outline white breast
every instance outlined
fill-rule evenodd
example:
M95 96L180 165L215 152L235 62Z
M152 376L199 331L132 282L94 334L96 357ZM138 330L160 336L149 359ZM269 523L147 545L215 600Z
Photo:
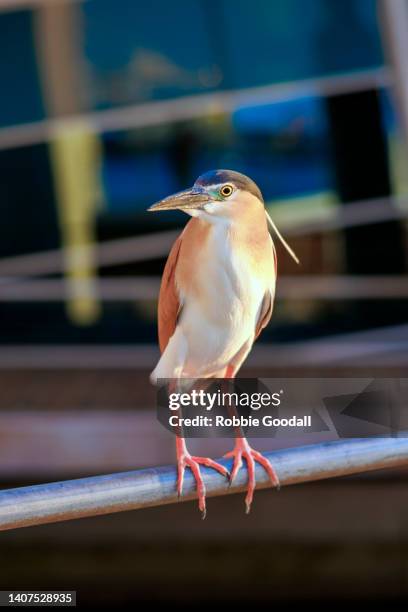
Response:
M253 337L260 308L266 291L265 282L256 277L245 258L241 258L231 247L231 241L225 226L221 224L214 229L206 246L207 252L203 253L202 264L197 272L202 295L199 299L184 296L184 309L179 325L187 344L187 352L184 367L185 375L204 376L226 367L246 342Z
M247 260L232 248L227 225L219 223L214 226L209 239L200 255L200 263L196 271L196 279L199 290L199 295L192 294L180 295L183 307L176 329L151 376L152 382L156 382L158 378L171 379L183 377L195 378L219 375L244 346L252 343L265 292L270 288L265 280L257 277Z

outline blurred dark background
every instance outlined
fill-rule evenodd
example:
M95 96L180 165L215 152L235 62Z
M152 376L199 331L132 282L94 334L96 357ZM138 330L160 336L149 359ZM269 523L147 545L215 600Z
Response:
M230 168L250 175L261 187L268 210L302 261L298 268L280 247L277 298L273 319L242 370L245 376L405 376L408 364L407 220L408 216L408 6L407 0L152 0L146 4L131 0L1 0L0 17L0 484L7 487L173 462L173 439L154 419L155 396L147 378L157 359L156 306L160 275L172 241L188 219L180 213L149 215L145 209L161 197L192 184L198 175L212 168ZM298 486L280 492L258 491L251 517L244 516L241 495L209 501L209 518L203 524L193 503L2 533L1 589L78 589L78 604L168 601L187 604L219 600L274 603L345 600L405 602L407 591L407 478L403 471ZM200 452L219 454L229 450L218 441L195 441ZM275 441L264 440L260 447L271 449Z

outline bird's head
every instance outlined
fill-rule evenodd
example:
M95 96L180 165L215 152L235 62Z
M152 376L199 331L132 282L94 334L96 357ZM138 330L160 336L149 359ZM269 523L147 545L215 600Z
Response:
M209 222L215 223L224 220L236 220L255 207L264 207L264 201L260 190L250 178L240 173L229 170L216 170L205 173L197 179L192 188L179 192L164 199L150 207L148 211L157 211L179 209L192 216L199 217Z
M151 206L148 210L153 212L167 210L181 210L192 216L200 218L210 223L237 222L250 222L257 223L260 218L254 211L263 211L265 218L294 260L299 263L298 258L278 230L265 208L262 193L254 181L243 174L230 170L214 170L201 175L196 181L192 188L179 192L164 199Z

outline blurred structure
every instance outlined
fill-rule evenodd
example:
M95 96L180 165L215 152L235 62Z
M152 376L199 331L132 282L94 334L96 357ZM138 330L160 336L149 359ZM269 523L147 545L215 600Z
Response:
M6 208L2 230L0 271L8 281L0 295L4 312L1 338L8 344L75 344L92 343L135 344L155 341L155 327L149 300L155 297L147 284L143 300L143 274L159 274L165 252L156 236L157 250L132 263L132 242L123 261L100 265L98 246L112 240L136 236L185 224L181 215L156 220L144 212L151 202L192 182L197 175L211 167L231 167L251 175L260 185L273 216L294 242L304 262L300 273L280 254L280 270L296 288L295 274L329 274L331 284L343 283L335 295L328 290L325 299L292 291L288 300L278 292L279 308L265 341L286 342L404 322L406 302L402 303L400 290L385 300L375 276L404 273L406 236L400 220L406 212L404 181L396 172L406 151L398 141L388 85L392 83L392 70L385 67L373 0L349 0L329 9L326 2L314 0L306 17L301 3L258 0L256 11L250 11L246 1L210 3L181 1L173 8L158 0L145 9L124 0L118 12L109 0L94 2L37 2L15 12L12 2L5 2L0 22L4 53L0 70L5 86L0 108L3 200ZM58 284L48 276L50 268L30 266L26 276L43 277L40 292L33 283L15 286L25 274L23 265L18 275L13 272L16 255L45 253L50 247L62 250L62 265L51 271L66 280ZM368 298L350 299L349 275L359 273L370 290ZM246 26L248 34L244 48L237 48L233 32ZM342 203L347 203L348 221L340 219ZM336 227L324 227L327 218L338 219ZM134 308L134 287L137 282L139 302ZM120 295L107 306L105 295ZM195 24L186 33L183 23ZM392 167L391 148L397 160ZM184 42L175 46L175 36Z
M146 4L129 0L0 0L0 384L0 479L9 485L171 462L171 440L154 420L154 392L146 376L157 358L155 308L160 273L173 238L188 219L181 214L152 216L145 209L159 198L185 187L204 171L222 166L247 173L261 186L269 212L303 261L298 269L278 246L280 276L274 317L243 371L245 375L404 376L408 362L407 280L408 156L406 49L408 45L407 0L309 0L306 10L304 0L152 0ZM96 519L78 526L44 528L2 536L10 568L2 568L5 588L80 588L89 602L103 579L108 584L106 597L126 602L160 597L157 575L161 575L162 596L189 601L201 584L219 586L219 598L229 599L225 590L237 583L236 597L244 598L250 576L258 586L256 600L338 597L350 588L350 597L406 597L406 582L401 577L407 531L397 510L406 500L406 485L377 479L303 487L271 497L261 492L256 518L242 527L240 500L216 500L206 527L197 526L189 508L154 509L133 517ZM189 565L183 594L171 583L179 566ZM225 571L222 576L211 571L210 561L217 555ZM119 576L103 554L107 549L122 571ZM53 539L69 550L63 563ZM204 576L192 568L202 554ZM24 550L26 568L20 568L19 551ZM235 541L245 530L243 549ZM70 537L83 547L69 548ZM330 506L330 518L321 508Z

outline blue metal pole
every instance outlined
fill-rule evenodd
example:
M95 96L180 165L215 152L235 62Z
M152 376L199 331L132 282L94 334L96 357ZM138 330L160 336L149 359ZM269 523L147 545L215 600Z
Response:
M176 466L167 466L91 477L0 491L0 530L4 530L128 510L173 503L178 501L176 494ZM286 485L380 469L408 465L408 437L391 438L352 439L274 451L265 454L275 467L282 485ZM243 467L231 487L223 476L212 470L202 467L208 497L240 492L245 489L246 471ZM193 499L195 495L195 483L188 469L185 477L183 501ZM262 489L271 485L263 468L258 465L256 469L257 486ZM230 461L220 460L228 466Z

